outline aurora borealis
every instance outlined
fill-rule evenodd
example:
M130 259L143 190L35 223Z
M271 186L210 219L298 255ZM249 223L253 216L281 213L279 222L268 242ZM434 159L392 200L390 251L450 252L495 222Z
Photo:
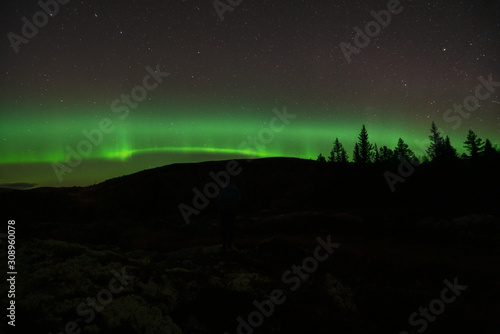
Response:
M327 154L337 136L350 155L362 125L366 125L372 143L394 147L401 136L419 156L424 154L431 122L435 121L442 132L461 153L468 128L500 145L500 105L497 88L455 128L442 116L473 93L481 77L500 81L498 58L500 35L497 2L441 1L435 2L401 1L402 11L348 63L339 47L340 43L353 43L354 27L363 28L372 18L370 10L380 11L387 7L387 1L353 3L342 1L243 1L221 21L211 2L172 1L74 1L58 5L59 9L28 43L21 44L16 54L6 36L11 32L22 35L23 17L30 19L42 8L34 1L21 4L14 1L2 3L3 38L0 91L0 184L35 183L40 186L86 185L149 168L175 163L250 157L288 156L315 159L319 153ZM109 119L109 129L73 169L59 180L53 163L63 164L68 157L68 148L77 150L78 145L87 138L84 134L99 128L102 119ZM170 73L140 100L128 105L127 117L122 118L124 103L114 104L122 95L138 95L149 67L154 68L158 65L161 70ZM295 116L278 131L269 131L276 109ZM259 134L269 134L264 143Z

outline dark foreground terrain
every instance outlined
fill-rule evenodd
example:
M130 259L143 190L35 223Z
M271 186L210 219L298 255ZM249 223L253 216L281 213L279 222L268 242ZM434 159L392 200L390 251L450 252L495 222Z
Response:
M7 219L15 219L17 231L16 329L7 328L8 332L41 333L222 333L500 333L500 229L498 164L475 165L465 162L445 166L419 165L392 193L383 175L387 169L397 174L398 166L340 166L295 159L260 159L250 162L238 161L242 171L231 179L238 185L243 198L237 219L236 250L221 251L219 247L217 203L213 200L186 224L178 208L179 204L193 205L194 187L201 190L210 179L209 172L225 171L226 162L170 165L107 181L91 187L77 188L42 188L25 191L2 191L0 197ZM7 305L7 289L2 284L1 303Z

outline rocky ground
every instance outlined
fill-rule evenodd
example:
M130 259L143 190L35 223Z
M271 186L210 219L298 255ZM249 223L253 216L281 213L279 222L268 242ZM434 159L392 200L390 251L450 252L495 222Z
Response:
M369 212L309 211L283 214L261 212L257 215L239 216L236 240L237 250L223 251L217 246L217 216L209 216L190 225L173 229L160 222L106 230L106 238L96 236L103 232L96 223L92 229L96 235L94 242L83 242L76 234L67 233L65 238L30 238L18 243L17 330L25 329L32 333L137 333L153 334L182 333L378 333L423 332L423 325L413 326L408 323L410 315L440 298L446 279L468 287L434 319L426 324L425 333L498 333L500 309L498 298L500 294L498 259L500 244L500 219L494 215L472 214L448 218L420 215L401 220L397 212ZM318 237L327 240L328 236L341 246L300 281L285 281L282 276L295 265L304 266L304 259L313 256L318 244ZM258 317L256 304L269 299L279 301L266 316ZM270 298L276 289L282 292L281 299ZM65 231L65 227L53 225L51 231ZM6 303L6 293L2 293L2 304Z

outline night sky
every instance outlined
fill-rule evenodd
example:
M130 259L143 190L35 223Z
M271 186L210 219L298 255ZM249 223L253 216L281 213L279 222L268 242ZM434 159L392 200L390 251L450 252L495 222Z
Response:
M500 145L500 84L482 85L480 78L499 83L500 1L401 1L398 6L391 1L281 1L245 0L219 16L212 1L61 0L57 13L35 16L40 26L36 35L30 27L24 29L31 37L23 38L23 25L33 24L33 15L42 10L36 1L6 1L2 1L2 30L0 100L0 184L20 183L41 186L87 185L146 169L173 163L252 157L286 156L315 159L319 153L328 154L337 136L350 155L362 125L366 125L372 143L393 148L401 136L419 156L424 154L432 120L461 153L468 129L472 129L482 138ZM387 27L371 24L370 42L358 37L365 44L346 57L340 45L355 47L356 26L364 32L368 22L377 20L369 12L387 10L388 4L396 13L379 17ZM69 151L74 149L86 154L66 162ZM453 105L470 104L459 112ZM82 143L90 141L85 132L94 140L92 147ZM250 137L256 138L253 149ZM224 0L218 6L229 6Z

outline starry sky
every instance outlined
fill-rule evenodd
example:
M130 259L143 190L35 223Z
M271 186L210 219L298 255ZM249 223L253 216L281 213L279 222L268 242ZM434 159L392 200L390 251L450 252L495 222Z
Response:
M2 30L0 100L0 185L15 184L19 187L88 185L119 176L172 163L256 157L286 156L315 159L319 153L328 154L337 136L350 155L362 125L366 125L372 143L393 148L401 136L419 156L424 154L432 120L460 153L468 130L472 129L482 138L500 145L500 83L499 58L500 26L498 1L394 1L247 0L237 1L184 0L174 1L144 0L77 1L61 0L62 4L47 0L46 15L37 1L6 1L2 2ZM475 97L478 84L481 99ZM456 109L465 103L469 109Z

